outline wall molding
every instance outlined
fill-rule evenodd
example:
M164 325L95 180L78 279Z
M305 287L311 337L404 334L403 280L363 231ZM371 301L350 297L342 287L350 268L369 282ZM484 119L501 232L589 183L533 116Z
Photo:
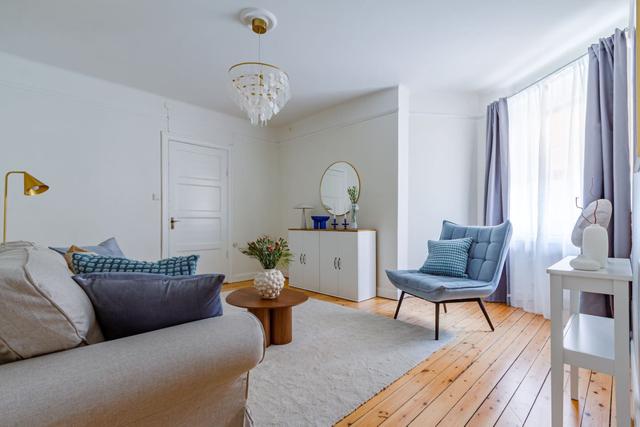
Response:
M259 272L255 271L257 272L252 272L242 273L232 274L225 283L233 283L245 281L253 280L256 275Z
M306 137L327 131L344 128L374 120L398 113L398 108L394 108L389 110L348 121L338 122L333 124L309 131L295 134L294 127L284 126L283 128L291 129L292 135L285 138L278 139L278 142L283 143L289 142L296 139Z
M449 118L462 119L466 119L475 120L484 119L484 115L463 114L455 113L446 113L426 111L409 111L409 115L423 115L440 117Z
M134 99L129 99L125 102L117 101L105 102L103 97L82 95L72 91L59 89L41 85L28 84L0 78L0 87L34 95L43 96L61 102L65 102L85 107L88 105L101 111L123 113L156 120L158 124L158 129L162 131L168 131L167 126L173 120L172 109L176 110L175 105L179 104L211 114L218 115L221 121L229 120L232 128L231 133L250 139L258 143L268 143L273 144L279 142L278 138L268 134L269 130L264 131L265 135L257 135L244 128L241 118L193 104L188 103L132 87L66 70L62 70L79 78L92 79L100 84L117 86L123 92L130 92L129 97ZM102 89L92 88L90 92L94 93ZM47 65L35 64L41 66Z

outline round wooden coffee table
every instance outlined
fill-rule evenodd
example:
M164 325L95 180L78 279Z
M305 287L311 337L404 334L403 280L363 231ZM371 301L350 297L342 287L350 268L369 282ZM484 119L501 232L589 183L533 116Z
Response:
M254 288L243 288L234 291L226 297L226 302L231 305L239 307L245 308L259 319L264 327L266 344L268 346L272 344L276 345L287 344L292 341L292 307L305 302L309 299L304 293L284 288L278 298L272 300L262 299Z

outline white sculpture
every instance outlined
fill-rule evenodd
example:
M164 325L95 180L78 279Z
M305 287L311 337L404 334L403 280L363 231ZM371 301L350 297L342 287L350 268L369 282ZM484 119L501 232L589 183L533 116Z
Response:
M572 233L572 243L576 246L581 248L581 254L569 262L573 269L594 271L606 267L608 255L608 236L607 229L612 213L612 205L610 201L606 199L599 199L589 204L582 212L576 223Z

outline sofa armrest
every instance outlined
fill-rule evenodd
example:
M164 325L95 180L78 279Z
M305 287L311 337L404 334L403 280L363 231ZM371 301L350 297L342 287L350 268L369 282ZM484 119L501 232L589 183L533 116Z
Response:
M258 320L248 313L242 312L185 324L147 333L11 363L0 366L0 417L3 425L62 425L101 424L118 425L129 424L156 417L158 413L176 414L181 412L170 408L198 400L204 392L211 394L226 388L234 388L236 397L241 387L240 403L244 409L246 373L260 362L264 354L264 332ZM167 419L168 424L179 425L183 423Z

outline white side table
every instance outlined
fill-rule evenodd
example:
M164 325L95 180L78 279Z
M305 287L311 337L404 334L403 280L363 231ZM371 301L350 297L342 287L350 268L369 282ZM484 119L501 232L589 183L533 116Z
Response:
M630 259L609 258L607 268L596 271L588 271L574 270L568 263L574 257L568 257L548 268L547 272L550 276L551 331L551 388L552 426L561 427L563 423L563 399L564 363L571 365L571 399L578 400L578 367L615 376L616 408L617 426L629 427L630 423L629 386L630 367L629 326L629 283L632 279ZM581 291L603 294L614 295L615 319L593 316L579 313L579 296ZM570 318L563 328L563 289L570 289Z

